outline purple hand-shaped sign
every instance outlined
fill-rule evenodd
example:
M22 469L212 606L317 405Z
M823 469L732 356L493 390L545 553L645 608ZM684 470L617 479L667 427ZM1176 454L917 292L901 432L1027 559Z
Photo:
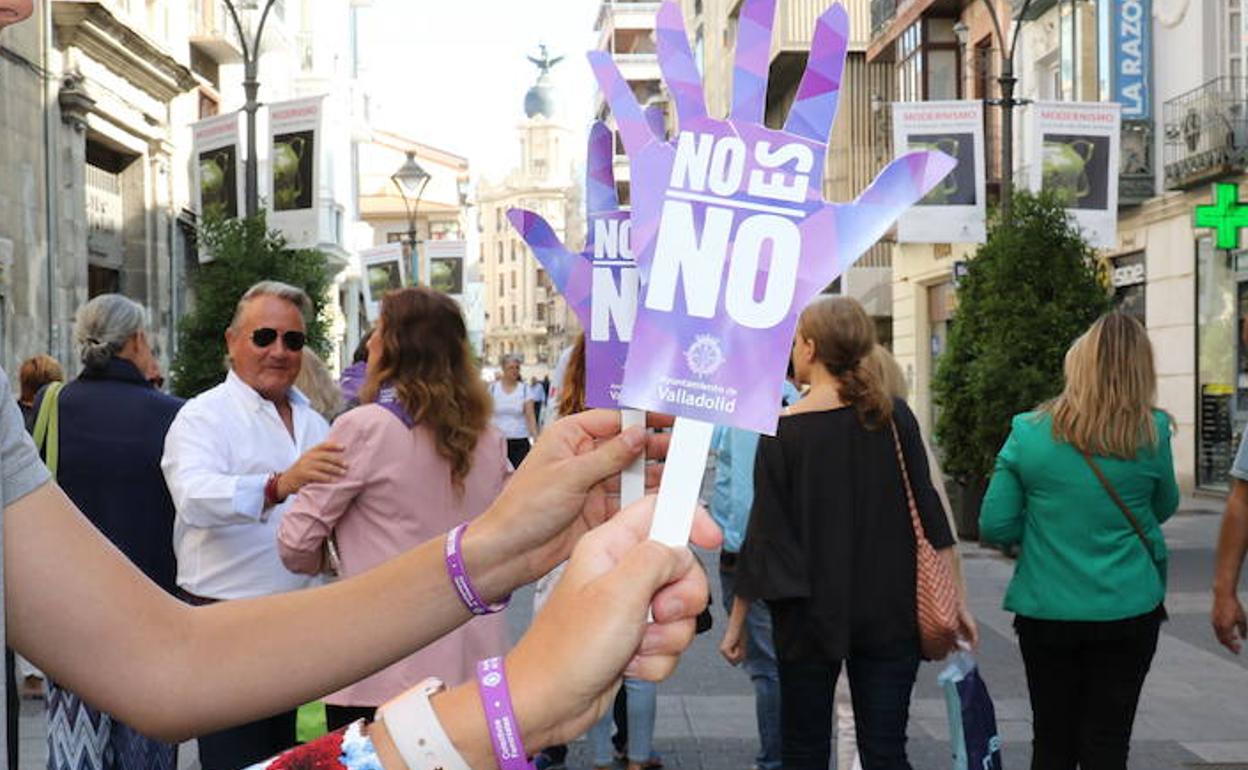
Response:
M634 407L773 434L778 417L782 380L799 312L887 231L899 214L922 197L954 168L954 160L938 152L911 153L896 160L851 204L829 204L822 199L825 146L836 112L848 38L848 18L842 6L833 6L818 21L808 65L783 132L762 125L775 0L745 0L740 21L732 113L726 121L710 118L677 1L667 0L659 10L657 34L660 63L679 116L679 132L670 143L649 126L630 88L607 53L591 52L591 64L619 125L632 170L632 245L644 288L625 370L621 403Z
M639 289L639 278L630 247L630 219L628 213L620 208L614 182L612 134L603 123L595 123L590 132L587 163L587 200L589 236L584 254L573 253L563 245L547 222L537 214L515 208L508 213L509 220L528 244L580 320L586 332L586 404L595 408L618 408L625 361L633 330Z

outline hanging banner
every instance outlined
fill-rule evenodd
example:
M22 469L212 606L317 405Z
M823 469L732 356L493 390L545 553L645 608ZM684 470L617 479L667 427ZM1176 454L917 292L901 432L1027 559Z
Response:
M267 192L270 225L282 232L292 246L311 246L319 242L317 200L320 181L321 129L323 118L323 97L319 96L272 104L269 108L270 153Z
M1122 104L1122 120L1152 120L1150 79L1152 25L1151 0L1118 0L1111 3L1114 44L1111 48L1112 64L1112 100Z
M893 103L894 148L898 155L912 151L937 150L957 160L957 167L921 200L899 217L897 231L898 242L941 243L983 243L986 239L986 207L983 106L981 100Z
M460 240L432 240L424 243L425 274L428 278L428 285L436 290L459 298L464 294L467 242Z
M1033 125L1030 169L1032 190L1052 190L1063 198L1089 243L1096 248L1114 248L1117 244L1118 183L1119 179L1120 107L1117 103L1053 102L1036 102L1030 107Z
M634 92L608 52L590 52L591 65L619 127L631 167L632 241L643 288L627 362L621 400L628 407L670 414L699 423L694 448L709 436L710 422L771 434L776 430L784 375L799 312L889 230L902 212L933 189L954 168L955 160L939 152L915 152L896 160L852 203L829 203L822 196L827 143L836 112L849 35L849 18L843 7L835 4L818 19L806 72L782 132L764 125L775 0L748 0L742 5L732 112L725 121L709 116L698 71L677 1L661 5L656 26L658 53L678 116L679 134L670 142L647 126Z
M380 302L385 293L391 290L400 289L407 285L407 273L404 244L393 243L360 251L361 270L366 314L369 321L374 321L379 317Z
M627 211L620 208L615 186L613 168L613 138L605 124L598 122L591 127L588 150L586 190L589 234L585 252L580 255L567 250L547 222L536 213L515 209L508 213L509 220L528 244L580 321L586 336L586 405L591 408L618 408L624 370L636 314L640 280L631 251L631 222Z
M243 197L244 176L239 112L211 117L193 124L192 128L194 164L192 202L202 220L237 219L241 212L240 202ZM211 256L201 249L200 262L210 261Z

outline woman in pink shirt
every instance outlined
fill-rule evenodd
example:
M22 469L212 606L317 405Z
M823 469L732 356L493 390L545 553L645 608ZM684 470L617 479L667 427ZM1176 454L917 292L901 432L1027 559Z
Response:
M408 288L385 295L378 322L368 344L367 378L360 394L362 405L338 417L327 440L343 445L347 472L335 482L305 485L283 519L278 535L280 556L288 569L302 574L322 571L325 540L335 535L344 578L359 574L482 513L499 494L510 471L504 437L490 423L490 399L470 353L465 325L458 305L444 294L425 288ZM508 630L504 613L475 619L409 657L325 698L331 731L360 717L371 718L376 707L429 676L438 676L450 686L473 679L475 661L506 652Z

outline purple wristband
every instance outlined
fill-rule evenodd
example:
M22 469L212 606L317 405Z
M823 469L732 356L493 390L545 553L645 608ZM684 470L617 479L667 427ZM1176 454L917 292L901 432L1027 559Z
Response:
M510 696L502 658L494 657L477 662L477 676L479 691L485 713L489 733L499 770L532 770L534 766L528 759L523 744Z
M467 573L462 556L462 541L464 532L468 524L463 522L448 533L445 543L445 558L448 575L456 591L465 605L473 615L485 615L499 612L508 606L510 595L504 597L502 601L492 604L487 604L474 587Z

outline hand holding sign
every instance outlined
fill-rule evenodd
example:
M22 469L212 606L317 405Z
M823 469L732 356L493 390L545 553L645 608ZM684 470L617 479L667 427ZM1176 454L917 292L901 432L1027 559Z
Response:
M587 209L590 233L585 253L576 254L567 249L547 222L537 213L516 209L507 212L509 220L524 239L586 329L586 406L593 408L618 408L624 365L633 328L640 283L630 245L630 220L627 212L620 209L613 172L614 151L611 133L603 123L595 123L590 132L587 160ZM644 494L644 458L623 473L621 498L626 505ZM644 413L626 409L622 417L625 429L635 423L644 426ZM652 109L646 116L654 130L661 131L662 112Z
M842 6L833 6L818 21L807 67L783 132L763 126L775 0L745 0L740 17L732 112L726 121L708 117L701 83L677 2L669 0L659 10L657 29L659 61L679 116L680 132L671 143L649 130L632 91L607 52L592 52L589 59L618 123L631 164L633 247L644 287L626 367L621 401L629 406L678 415L651 536L669 545L686 542L714 422L772 434L777 424L783 373L799 311L885 233L900 213L920 199L954 168L954 160L939 152L912 153L895 160L853 204L829 204L822 199L825 146L837 109L848 38L848 18Z
M932 189L953 167L955 161L938 152L911 153L891 163L854 203L831 205L822 199L825 145L836 111L848 37L848 15L836 5L818 21L808 65L783 132L763 126L771 32L776 0L745 0L740 22L732 113L726 121L709 117L678 4L670 0L659 11L657 34L660 63L679 116L680 131L669 143L649 129L630 88L607 53L591 52L590 61L618 122L632 169L632 242L644 288L625 374L622 401L630 406L771 433L778 418L782 378L798 312L888 230L898 215Z
M639 279L630 246L630 220L627 212L620 209L614 181L612 135L603 123L595 123L590 132L587 162L587 213L589 236L585 252L579 255L567 249L547 222L539 214L519 209L508 211L508 218L532 250L587 331L586 346L586 406L593 408L617 408L628 344L631 340L639 290Z

